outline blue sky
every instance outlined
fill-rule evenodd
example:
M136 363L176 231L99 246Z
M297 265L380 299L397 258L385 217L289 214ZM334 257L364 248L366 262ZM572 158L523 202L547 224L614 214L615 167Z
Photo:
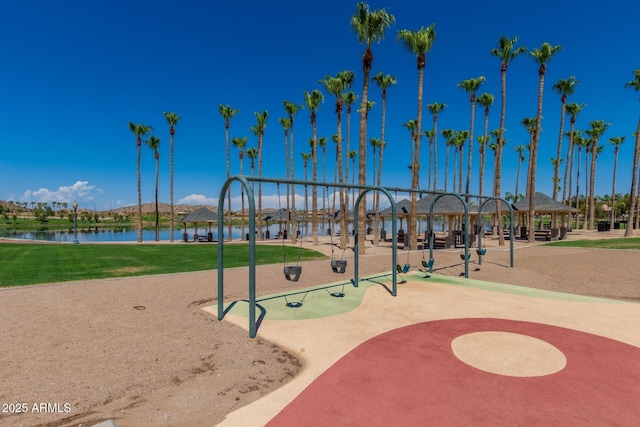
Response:
M78 201L81 207L100 210L136 204L136 144L127 122L150 124L160 139L160 200L169 202L169 134L162 111L174 111L182 116L175 137L175 202L215 204L225 178L224 125L217 106L226 103L241 111L231 122L230 136L249 136L249 148L258 144L248 128L255 124L254 112L267 110L270 116L265 133L263 176L284 177L283 132L277 120L284 115L283 99L303 104L303 92L322 88L318 80L342 70L353 70L357 77L353 90L360 95L362 88L361 56L364 49L348 24L357 2L330 0L320 2L239 0L232 2L193 1L34 1L6 3L0 16L2 63L0 73L0 199L30 201ZM469 129L469 96L456 85L462 80L483 75L488 79L479 90L497 96L490 115L490 129L499 126L500 92L499 60L489 54L501 35L519 36L519 46L539 47L544 41L564 46L548 65L538 166L538 190L551 194L552 167L549 158L556 155L561 99L551 88L555 82L573 75L580 81L569 101L588 104L578 118L577 128L586 129L593 119L611 123L600 144L606 146L598 161L596 194L610 194L614 152L608 138L626 135L618 163L617 192L629 192L633 142L639 111L638 94L624 86L640 63L637 53L640 37L637 27L640 5L635 0L566 2L542 0L535 3L477 2L369 1L371 8L386 7L397 19L382 43L373 46L374 60L372 73L385 72L397 77L398 84L389 88L383 185L409 187L410 136L402 124L416 116L417 73L414 59L395 38L399 29L416 29L436 23L437 37L425 68L424 103L443 102L449 105L439 118L439 128ZM520 120L536 115L538 66L528 55L521 55L509 67L503 191L514 192L517 156L512 147L529 142ZM296 115L296 178L304 177L300 153L310 151L307 141L312 133L307 109ZM142 172L143 202L153 201L155 164L152 151L143 145ZM330 137L335 131L334 100L328 93L318 112L318 135ZM380 92L374 84L369 95L376 104L370 114L368 137L380 135ZM439 184L443 184L444 144L440 137ZM475 136L482 133L483 110L477 109ZM238 151L232 148L232 174L239 171ZM357 115L353 116L352 148L357 148ZM474 182L477 178L478 152L474 151ZM426 162L420 180L426 186ZM426 108L424 129L431 125ZM490 188L492 175L488 171L486 188ZM520 189L527 178L522 172ZM277 203L272 196L266 204Z

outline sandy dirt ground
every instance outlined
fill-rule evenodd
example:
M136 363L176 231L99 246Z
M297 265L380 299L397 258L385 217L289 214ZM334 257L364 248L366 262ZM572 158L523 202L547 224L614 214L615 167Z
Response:
M2 327L0 425L23 426L90 426L111 418L119 426L141 426L214 425L222 421L227 414L256 400L291 380L304 366L305 360L263 338L249 339L246 330L217 319L201 308L215 303L217 296L217 276L215 270L189 273L43 285L0 289L0 320ZM514 254L515 268L510 268L508 245L500 248L494 238L484 240L488 250L480 267L475 256L468 268L471 278L571 293L640 302L640 287L637 283L639 252L631 251L547 247L517 242ZM303 275L298 283L286 282L280 265L257 267L258 294L263 295L336 281L327 260L304 263ZM366 244L366 254L360 256L360 275L366 275L391 270L390 248ZM225 270L225 301L244 298L248 295L246 268ZM463 270L458 249L435 251L435 272L459 277ZM398 262L403 265L408 259L415 269L428 253L399 251ZM575 231L568 236L571 240L616 237L615 233ZM325 240L318 248L329 255L331 246ZM349 263L345 278L353 272L353 261ZM353 251L347 251L344 256L352 261Z

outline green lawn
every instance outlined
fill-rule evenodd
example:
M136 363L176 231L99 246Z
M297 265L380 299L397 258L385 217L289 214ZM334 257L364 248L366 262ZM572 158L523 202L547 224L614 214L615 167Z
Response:
M171 245L148 245L126 244L122 245L90 244L71 245L63 244L0 244L0 259L2 263L0 270L0 287L18 286L34 284L117 277L172 273L217 269L217 244ZM224 268L248 266L248 245L233 244L224 246ZM258 265L283 262L283 246L256 245L256 261ZM297 260L300 252L302 260L325 258L322 254L311 250L286 246L287 260Z
M546 245L550 246L579 247L590 248L617 249L640 250L640 238L617 238L615 239L587 240L579 240L573 241L569 240L554 242Z

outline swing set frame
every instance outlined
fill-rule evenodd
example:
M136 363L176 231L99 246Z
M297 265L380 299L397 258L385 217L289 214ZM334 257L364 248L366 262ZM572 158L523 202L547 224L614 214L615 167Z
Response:
M445 195L454 195L460 200L464 208L465 224L465 230L469 231L469 215L468 206L462 197L473 197L483 201L478 208L478 214L480 219L483 207L490 201L503 202L509 207L511 220L510 225L511 257L509 266L514 267L513 248L513 210L510 204L504 199L497 197L470 195L454 193L402 188L393 188L353 184L318 182L285 178L272 178L241 175L233 175L226 180L220 190L218 205L218 255L217 264L218 276L217 291L218 321L222 320L227 312L237 301L233 302L225 311L224 304L224 237L224 202L231 184L238 181L246 192L249 206L249 299L249 338L255 338L259 324L265 314L263 307L258 307L262 313L259 321L256 321L256 254L255 250L256 242L255 231L256 226L255 213L255 195L250 182L319 186L353 189L361 190L355 202L354 212L358 212L361 201L370 191L379 191L386 195L391 205L392 215L392 252L391 261L392 289L391 293L393 297L397 296L397 215L396 202L390 191L426 194L438 194L436 200ZM359 279L359 221L354 219L354 275L352 281L353 286L358 287ZM429 239L429 250L430 254L429 271L433 272L433 218L434 200L430 209L430 228L432 232ZM465 268L465 277L468 277L469 247L469 239L465 238L464 260ZM481 246L481 237L478 243L478 253L480 261L484 252Z
M357 212L363 198L371 191L379 191L386 195L391 204L392 212L392 271L392 296L397 296L397 274L396 270L397 258L397 239L396 206L395 201L390 192L383 187L365 185L319 182L282 178L272 178L241 175L233 175L226 180L220 190L218 204L218 236L224 236L224 203L228 189L233 182L239 182L245 190L249 206L249 300L249 338L255 338L259 324L256 320L256 238L254 232L256 225L255 195L250 182L317 186L321 186L361 190L355 202L354 211ZM226 313L224 306L224 239L219 237L217 266L218 274L217 295L218 305L218 320L222 320ZM353 286L358 287L359 279L359 238L358 221L354 221L354 276L352 280ZM232 304L227 308L227 312L233 305Z

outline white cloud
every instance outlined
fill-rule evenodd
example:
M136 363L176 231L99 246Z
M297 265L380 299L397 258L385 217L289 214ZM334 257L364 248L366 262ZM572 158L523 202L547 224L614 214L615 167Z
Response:
M62 186L55 190L51 190L47 188L41 188L37 190L26 190L23 195L18 199L21 201L48 202L64 202L71 203L75 200L85 202L90 202L95 200L96 195L102 194L102 190L93 185L89 185L89 181L78 181L70 186Z
M218 200L217 198L211 198L204 195L198 194L192 194L178 200L177 203L180 204L203 205L208 205L217 206Z

